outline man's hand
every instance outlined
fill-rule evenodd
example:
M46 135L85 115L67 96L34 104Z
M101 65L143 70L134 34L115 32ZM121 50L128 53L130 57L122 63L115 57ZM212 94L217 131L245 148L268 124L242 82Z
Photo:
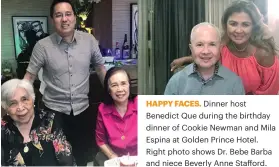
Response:
M36 78L36 76L28 72L27 71L24 77L24 79L25 79L29 81L33 84Z

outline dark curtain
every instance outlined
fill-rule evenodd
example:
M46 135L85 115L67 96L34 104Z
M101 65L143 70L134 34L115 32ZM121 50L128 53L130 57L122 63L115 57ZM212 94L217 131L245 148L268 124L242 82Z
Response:
M205 4L204 0L155 0L154 7L154 52L155 84L155 93L158 95L163 94L167 83L172 74L170 70L170 64L174 59L188 55L190 55L189 43L191 30L193 26L205 20Z

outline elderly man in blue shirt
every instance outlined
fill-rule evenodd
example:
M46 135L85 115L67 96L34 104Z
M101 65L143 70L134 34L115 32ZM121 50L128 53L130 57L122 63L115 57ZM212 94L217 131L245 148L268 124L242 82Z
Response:
M241 79L234 73L225 67L221 65L219 61L220 57L221 39L221 35L217 27L212 24L204 22L197 25L193 27L190 38L191 42L190 47L194 61L194 62L172 76L167 85L165 91L164 95L244 95L245 93L243 85Z

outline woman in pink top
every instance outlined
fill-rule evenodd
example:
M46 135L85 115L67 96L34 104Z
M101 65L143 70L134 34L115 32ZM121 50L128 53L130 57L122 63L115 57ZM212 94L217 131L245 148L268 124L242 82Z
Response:
M113 67L107 71L104 82L104 86L106 91L104 103L100 103L98 114L96 128L96 141L101 151L96 156L96 160L100 166L104 166L103 164L105 160L123 156L124 155L129 155L133 156L137 155L137 96L133 97L130 92L131 89L130 78L126 71L118 67Z
M275 95L279 93L279 63L274 41L273 37L269 36L268 29L264 23L263 18L259 10L253 2L249 1L238 0L233 2L224 12L222 19L222 24L224 33L222 38L223 46L221 49L221 63L228 68L240 76L243 82L245 88L246 94L263 95ZM172 70L180 66L185 63L188 63L192 61L192 57L185 57L174 60L171 64Z

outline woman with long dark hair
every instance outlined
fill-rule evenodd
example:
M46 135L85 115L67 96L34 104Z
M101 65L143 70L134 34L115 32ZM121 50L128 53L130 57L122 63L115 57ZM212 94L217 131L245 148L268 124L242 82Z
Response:
M221 63L232 71L239 75L243 82L245 88L246 94L261 95L277 95L279 92L279 63L277 50L275 45L274 38L270 34L267 25L264 24L262 15L257 7L252 1L239 0L231 3L231 4L224 12L222 19L223 32L221 54ZM192 57L184 57L174 60L171 64L172 70L182 65L182 64L192 62Z

